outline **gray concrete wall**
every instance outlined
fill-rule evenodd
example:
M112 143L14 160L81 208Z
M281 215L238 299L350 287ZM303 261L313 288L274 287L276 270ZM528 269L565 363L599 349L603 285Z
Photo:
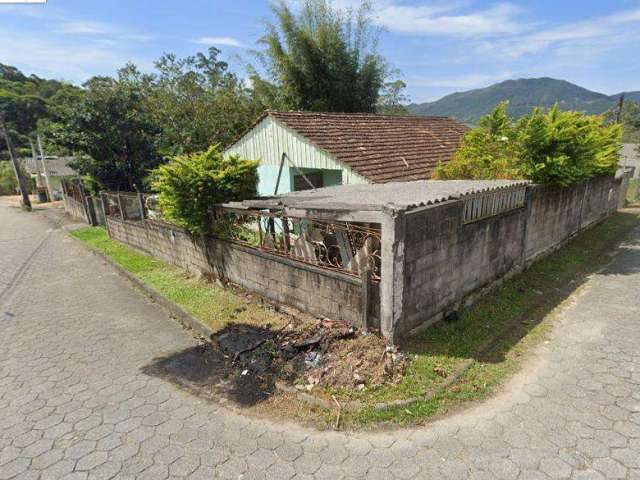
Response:
M65 195L63 199L64 203L65 212L71 216L75 219L88 223L89 223L84 207L81 203L77 201L71 196Z
M396 250L402 252L402 266L398 267L396 261L395 284L402 285L402 311L394 310L393 335L402 335L423 324L439 320L445 314L474 298L473 294L509 274L519 271L535 258L561 245L577 232L612 213L618 208L619 198L627 179L598 178L567 188L532 186L527 189L527 199L525 207L472 223L462 224L462 201L452 201L407 212L395 221L403 224L404 238L403 247ZM391 301L397 297L383 297L383 303ZM386 320L384 312L381 321L384 326ZM383 312L390 310L383 306Z
M415 213L409 212L406 217L403 313L401 324L396 325L396 333L403 333L435 317L480 287L489 284L517 267L521 263L523 248L522 238L526 217L524 209L520 209L466 225L461 224L463 202L453 201L434 208L426 208Z
M108 229L112 238L158 258L196 273L210 273L224 278L275 301L293 306L314 315L345 321L355 326L360 326L362 321L362 289L360 279L314 267L236 244L212 238L204 240L196 239L181 229L153 220L123 222L108 216ZM374 325L379 317L379 295L376 283L371 292L373 297L370 312L370 319Z

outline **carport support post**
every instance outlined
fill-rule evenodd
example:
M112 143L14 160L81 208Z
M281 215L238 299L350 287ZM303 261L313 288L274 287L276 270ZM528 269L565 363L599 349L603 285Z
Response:
M391 207L385 207L382 220L381 261L380 308L380 322L381 332L392 345L395 341L396 332L401 325L403 315L404 269L405 214Z

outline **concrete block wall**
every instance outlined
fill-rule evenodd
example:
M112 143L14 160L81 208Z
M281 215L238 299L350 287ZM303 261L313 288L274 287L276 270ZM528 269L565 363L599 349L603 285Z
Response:
M521 262L523 249L522 236L525 223L525 211L521 209L465 225L461 221L463 202L455 201L446 203L436 208L428 208L415 212L409 212L406 216L405 258L404 271L403 322L395 328L398 333L403 333L436 316L481 286L496 280L518 266Z
M612 213L617 209L627 183L626 178L600 177L566 188L533 185L528 187L525 207L467 224L462 223L462 201L451 201L406 212L395 219L396 225L402 225L400 239L395 239L398 244L393 282L395 286L403 285L401 295L386 293L381 302L394 303L401 297L401 305L383 310L394 319L390 337L402 336L419 326L441 319L443 315L476 297L475 293L508 275L521 270L530 262L562 244L577 232ZM381 318L383 326L390 322L385 318Z
M561 243L579 230L581 225L581 212L586 189L586 184L581 184L566 188L535 185L527 188L527 210L524 260L532 260L554 246Z
M275 301L293 306L314 315L345 321L355 326L362 326L362 287L359 279L336 272L328 271L232 243L213 238L203 240L194 238L185 231L170 225L152 220L140 221L122 221L108 216L108 229L111 237L148 254L196 273L210 273L222 277ZM372 289L373 296L370 317L374 326L379 316L379 296L377 286Z
M619 192L626 194L625 182L621 179L616 179L612 177L602 177L586 182L585 192L581 215L581 227L583 228L601 219L611 213L617 210L618 206Z

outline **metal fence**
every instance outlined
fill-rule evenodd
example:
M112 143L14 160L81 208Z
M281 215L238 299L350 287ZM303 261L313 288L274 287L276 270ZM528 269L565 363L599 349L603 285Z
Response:
M284 216L281 211L257 210L252 209L242 210L226 207L214 208L212 222L212 236L251 248L319 267L344 273L354 276L368 275L372 280L380 280L381 259L380 255L381 237L380 225L374 224L334 221L330 222L315 219ZM101 198L105 216L122 221L140 221L147 218L154 219L161 219L156 196L133 193L111 192L101 192Z
M129 220L136 221L144 220L147 216L144 201L144 195L140 193L122 192L101 192L100 196L104 207L104 213L107 217L112 216L124 221Z
M321 268L338 271L355 276L369 275L374 280L380 280L381 256L381 232L379 224L334 221L330 222L311 218L284 216L281 212L264 210L239 210L223 207L215 210L214 235L227 240Z
M526 200L526 185L516 185L518 186L508 187L501 189L484 192L473 193L463 196L463 223L469 223L477 221L500 214L501 213L523 207Z
M64 196L65 211L72 216L76 218L92 225L105 225L105 220L101 202L99 197L89 195L86 191L82 179L78 178L71 179L62 179L61 184Z

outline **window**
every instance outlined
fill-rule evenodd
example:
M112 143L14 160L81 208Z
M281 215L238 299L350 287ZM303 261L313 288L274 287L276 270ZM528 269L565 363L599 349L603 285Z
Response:
M313 184L315 188L320 188L324 187L324 183L323 172L314 172L310 173L305 173L305 175L309 181ZM294 191L298 191L307 190L311 189L311 187L302 175L294 175Z

